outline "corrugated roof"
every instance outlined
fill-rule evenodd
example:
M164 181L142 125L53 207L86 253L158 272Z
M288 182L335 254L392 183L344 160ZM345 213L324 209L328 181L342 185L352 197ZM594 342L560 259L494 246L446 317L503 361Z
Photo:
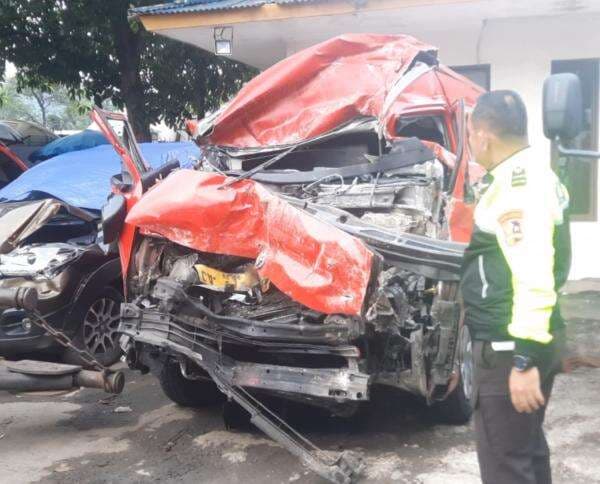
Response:
M259 7L266 4L290 4L315 3L322 0L176 0L172 2L147 6L130 9L129 14L133 16L144 15L159 15L189 13L197 13L210 11L240 9L246 8Z

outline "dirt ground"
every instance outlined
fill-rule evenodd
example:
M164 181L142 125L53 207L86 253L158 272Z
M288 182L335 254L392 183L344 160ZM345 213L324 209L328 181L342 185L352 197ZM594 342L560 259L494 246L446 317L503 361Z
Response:
M127 371L127 391L115 399L95 390L82 390L60 395L16 395L0 392L0 483L144 483L148 482L181 483L324 483L294 458L257 431L226 431L220 407L192 410L177 407L165 398L154 378ZM292 424L324 449L355 449L364 454L367 464L363 483L383 483L466 484L480 482L470 426L451 427L435 424L420 404L410 397L388 392L375 392L373 403L365 414L351 420L330 418L313 411L291 412ZM555 482L572 484L600 482L600 370L580 370L558 378L549 408L546 429L552 450ZM562 311L570 321L570 344L583 353L600 354L600 293L583 292L565 297Z

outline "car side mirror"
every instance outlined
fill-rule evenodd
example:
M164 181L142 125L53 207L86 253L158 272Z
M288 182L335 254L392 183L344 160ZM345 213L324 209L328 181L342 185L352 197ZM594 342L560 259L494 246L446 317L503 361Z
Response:
M133 187L133 183L130 179L130 176L126 173L114 175L110 178L111 187L120 193L125 193L130 191Z
M180 168L180 164L178 160L171 160L160 167L146 172L141 176L142 191L145 192L149 188L154 185L159 178L164 178L170 174L173 171Z
M545 136L551 140L568 140L573 138L579 134L583 127L583 108L581 82L577 75L571 73L553 74L545 80L543 90L543 127Z
M124 224L127 212L126 200L124 196L112 194L109 198L106 204L102 208L102 223L103 239L105 243L109 244L118 239L121 230Z

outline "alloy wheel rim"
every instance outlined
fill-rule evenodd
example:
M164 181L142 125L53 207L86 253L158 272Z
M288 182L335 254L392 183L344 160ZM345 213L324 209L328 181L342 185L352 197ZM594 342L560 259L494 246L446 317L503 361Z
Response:
M461 330L460 343L460 369L462 386L463 392L467 400L471 402L473 395L474 363L473 358L472 341L469 330L465 325Z
M83 338L86 349L95 354L102 354L112 351L116 347L118 335L118 328L120 316L120 311L118 303L113 299L105 297L97 300L89 307L83 322Z

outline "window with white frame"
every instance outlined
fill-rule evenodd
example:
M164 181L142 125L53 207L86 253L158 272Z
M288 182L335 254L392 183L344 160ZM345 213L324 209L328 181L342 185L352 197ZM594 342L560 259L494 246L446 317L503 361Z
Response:
M475 65L470 65L452 66L451 69L460 74L466 77L486 90L490 90L490 73L491 69L489 64L477 64Z

